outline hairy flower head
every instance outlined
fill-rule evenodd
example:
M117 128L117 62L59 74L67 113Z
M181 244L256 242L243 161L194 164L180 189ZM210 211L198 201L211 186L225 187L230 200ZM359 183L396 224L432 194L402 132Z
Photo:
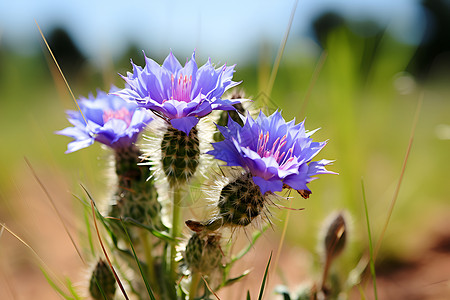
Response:
M313 142L310 136L314 132L306 132L303 121L295 126L295 119L287 123L278 111L267 117L261 112L255 121L248 115L243 127L230 118L227 127L217 126L226 140L213 144L214 150L207 152L216 158L226 162L228 166L240 166L250 173L255 184L259 186L262 193L280 191L285 187L292 188L307 196L311 193L307 185L317 174L334 173L325 169L325 166L333 162L328 160L311 161L327 143L325 142Z
M78 102L81 111L67 111L68 120L74 127L68 127L55 133L62 135L66 135L74 139L68 146L67 154L89 146L96 141L115 149L127 147L136 142L139 134L146 125L153 119L151 113L145 110L140 110L135 103L128 103L119 97L98 90L95 98L91 93L88 98L81 98ZM117 91L117 88L112 87L110 93Z
M191 59L187 61L184 68L171 52L161 66L157 63L144 55L146 64L144 68L131 63L133 67L133 73L128 72L126 76L122 76L128 85L126 88L114 93L128 101L137 103L141 107L151 110L156 114L168 122L175 128L188 134L192 128L197 124L200 118L206 116L213 110L234 110L233 104L242 102L243 99L224 100L220 97L227 90L239 84L239 82L233 82L232 78L234 71L234 66L223 66L216 69L209 60L202 66L198 68L193 52Z

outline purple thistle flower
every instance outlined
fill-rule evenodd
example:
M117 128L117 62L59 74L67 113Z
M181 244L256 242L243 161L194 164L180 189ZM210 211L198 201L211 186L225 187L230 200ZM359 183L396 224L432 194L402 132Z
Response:
M233 104L240 103L243 99L224 100L220 98L225 91L239 84L241 82L233 82L234 65L229 67L225 65L215 69L210 60L198 69L194 52L183 68L171 52L161 66L151 59L145 56L146 66L143 68L132 63L133 73L128 72L126 77L122 76L128 85L125 89L113 93L128 101L137 103L141 107L151 110L157 115L169 122L174 128L184 132L188 135L190 131L198 122L200 118L206 116L213 110L234 110Z
M268 117L261 112L255 121L249 115L243 127L229 117L228 127L217 126L226 140L213 144L214 150L207 152L216 158L226 162L228 166L240 166L249 172L252 176L254 183L259 186L262 193L280 191L285 187L292 188L298 191L303 197L307 197L311 192L306 185L312 181L317 174L337 174L325 169L326 165L331 164L330 160L311 161L327 143L325 142L313 142L310 136L315 132L305 132L304 122L295 125L295 119L286 123L278 110L277 111Z
M114 149L118 149L128 147L135 143L139 134L146 125L153 119L151 113L145 110L139 110L137 105L133 103L128 103L119 97L98 90L95 98L91 93L88 98L81 98L78 102L82 114L78 111L67 111L68 121L75 127L68 127L55 133L65 135L73 138L75 140L68 144L67 154L89 146L96 141L104 144ZM117 91L117 87L112 87L110 93Z

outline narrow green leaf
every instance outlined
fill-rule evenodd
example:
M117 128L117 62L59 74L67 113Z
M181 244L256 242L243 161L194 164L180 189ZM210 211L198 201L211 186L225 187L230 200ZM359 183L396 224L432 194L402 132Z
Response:
M84 211L84 216L86 228L86 233L87 231L89 245L91 252L92 256L95 256L95 250L93 242L91 227L89 220L89 214L87 210Z
M246 270L245 272L236 277L231 278L226 280L221 286L222 287L230 286L231 285L238 281L249 274L250 272L250 270Z
M43 267L40 267L41 271L46 279L47 281L53 289L65 299L68 300L75 300L75 299L64 293L58 286L51 278L47 272Z
M250 291L248 291L247 294L247 298L245 299L250 300L251 300L250 293Z
M240 251L237 255L232 258L231 263L231 264L242 258L244 255L248 253L255 243L260 236L266 231L269 226L270 225L266 225L261 231L255 231L252 235L252 240L247 246L247 247Z
M121 220L121 224L126 234L127 238L132 250L133 254L133 255L138 266L140 272L143 279L148 293L151 299L152 300L156 300L156 299L146 277L145 273L143 271L140 261L137 256L132 242L127 229L123 221L124 220Z
M261 300L263 295L264 290L269 268L272 257L272 252L271 252L266 268L263 279L261 286L259 295L258 300Z
M83 299L78 295L78 294L74 288L72 283L70 279L71 278L66 278L66 285L70 292L74 297L74 299L79 300Z
M364 291L361 285L362 284L358 284L357 286L360 293L361 300L365 300L367 299L365 295Z
M169 243L173 243L175 241L174 240L170 235L163 232L158 231L149 226L144 225L135 220L131 218L128 217L123 220L125 223L129 223L141 228L143 228L147 230L156 237Z
M361 182L363 198L367 227L369 243L370 261L370 269L372 277L374 289L374 294L375 300L379 299L378 298L377 293L376 278L374 262L374 253L372 241L369 217L366 198L364 185L364 181L362 179Z

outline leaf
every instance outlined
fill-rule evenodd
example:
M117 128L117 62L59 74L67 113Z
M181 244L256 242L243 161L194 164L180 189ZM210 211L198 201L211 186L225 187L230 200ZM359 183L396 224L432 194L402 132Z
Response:
M240 275L236 277L231 278L226 280L221 286L222 287L230 286L231 285L238 281L249 274L251 272L250 270L246 270L245 272Z
M156 237L169 243L173 243L175 241L174 240L170 235L163 232L158 231L149 226L147 226L143 224L140 223L134 219L128 217L123 220L125 223L129 223L141 228L143 228L147 230Z
M133 253L133 255L138 266L140 272L143 279L148 293L151 299L152 300L156 300L156 299L151 288L145 275L142 269L142 267L140 261L137 256L132 242L127 229L123 221L124 220L121 220L121 224L125 232L130 245Z
M261 231L255 231L252 235L252 239L251 243L249 243L247 247L240 251L237 255L233 257L230 264L232 264L243 257L244 255L248 253L255 243L260 236L266 231L269 226L270 225L266 225Z
M71 297L64 293L52 279L43 267L40 267L41 271L46 279L47 281L53 289L65 299L68 300L73 300L75 299Z
M258 300L261 300L263 295L264 290L269 268L272 257L272 252L271 252L266 268L263 279L261 286L259 295Z
M369 241L370 261L370 270L372 277L374 290L374 294L375 300L378 300L377 289L376 282L376 278L374 262L374 253L372 241L370 224L366 198L364 185L364 181L362 179L361 183L362 187L363 200L364 204L365 212L367 227Z
M68 278L66 278L66 285L70 292L74 297L74 299L79 300L83 299L79 296L74 288L72 283L70 279Z

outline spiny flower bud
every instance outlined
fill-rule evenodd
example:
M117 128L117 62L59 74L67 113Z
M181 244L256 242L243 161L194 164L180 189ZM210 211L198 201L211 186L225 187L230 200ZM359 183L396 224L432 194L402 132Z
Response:
M109 299L113 299L116 290L115 279L113 274L109 266L101 259L100 259L92 273L90 280L89 288L89 292L93 299L100 300Z
M203 274L209 274L220 266L221 261L223 255L220 246L220 240L221 236L218 234L205 234L196 232L192 234L189 240L185 250L185 258L188 269L192 272L197 272Z
M118 178L117 189L113 197L113 204L110 208L109 216L118 219L125 219L129 218L141 224L159 229L163 228L161 217L161 205L159 201L157 192L150 170L147 166L137 165L141 161L142 153L136 145L130 145L132 146L115 149L115 168ZM115 232L119 234L123 233L122 225L115 221L111 221L115 223Z
M195 172L199 163L199 159L200 155L198 133L196 127L192 128L188 135L184 132L176 129L171 126L169 126L166 133L165 133L161 144L162 164L165 175L166 175L171 186L175 186L187 182Z
M129 189L120 188L116 196L117 202L111 209L111 216L113 217L127 219L125 218L130 218L144 225L153 227L161 230L163 227L161 219L161 205L157 198L157 191L152 181L148 182L132 182Z
M219 214L223 219L223 223L231 225L246 226L251 223L253 219L260 215L264 207L264 203L265 199L257 185L252 181L250 174L245 173L234 181L224 186L221 192L219 202L218 201Z
M138 147L133 144L131 146L115 149L114 153L115 159L115 171L118 177L119 181L119 186L123 187L128 188L131 182L139 181L147 178L143 176L149 176L147 167L142 167L137 164L140 162L140 157L142 154Z

